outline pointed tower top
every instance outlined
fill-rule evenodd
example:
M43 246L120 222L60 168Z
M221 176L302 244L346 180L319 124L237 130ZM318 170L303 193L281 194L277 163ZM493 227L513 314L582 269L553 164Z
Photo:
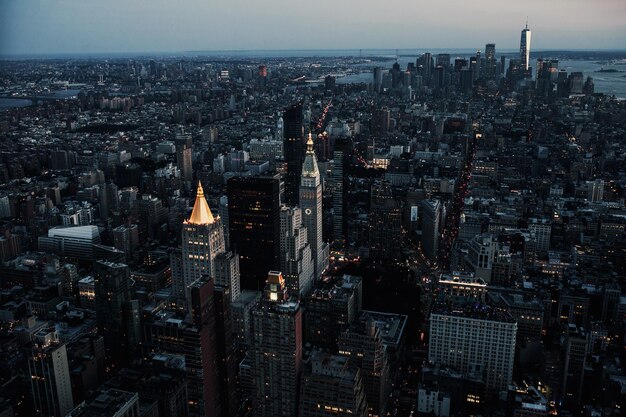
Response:
M200 180L198 184L196 199L194 205L191 216L187 222L188 223L200 225L206 224L210 224L214 223L214 218L204 195L203 189Z
M314 143L312 138L312 134L313 133L309 132L307 142L306 141L307 149L307 153L312 153L314 152L313 145L314 147Z
M312 133L309 133L307 141L307 149L301 172L303 178L306 177L315 177L319 179L319 170L317 164L314 148L314 144L312 136Z
M526 18L526 22L525 29L528 29L528 15Z

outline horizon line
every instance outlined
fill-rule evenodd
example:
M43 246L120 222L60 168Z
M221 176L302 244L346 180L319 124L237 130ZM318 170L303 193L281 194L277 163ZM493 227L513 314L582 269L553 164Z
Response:
M211 49L168 51L108 51L98 52L94 51L84 52L37 52L15 53L6 53L0 52L0 59L12 58L63 57L116 56L114 55L133 56L153 56L195 54L238 54L268 52L274 53L285 52L323 52L353 51L357 55L364 51L382 51L389 52L389 55L394 55L394 51L436 51L440 50L455 51L482 51L482 49L469 47L436 47L394 48L391 47L387 48L286 48L264 49ZM539 52L599 52L603 53L610 52L626 52L626 48L600 48L596 49L584 48L544 48L540 49L531 49L531 54ZM513 53L519 50L517 48L500 48L505 53ZM363 57L372 56L381 56L371 53ZM353 56L351 54L342 56Z

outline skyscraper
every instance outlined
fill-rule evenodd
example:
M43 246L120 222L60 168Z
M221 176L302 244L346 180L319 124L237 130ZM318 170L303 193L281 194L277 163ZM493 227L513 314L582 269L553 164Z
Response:
M430 318L429 349L428 358L430 362L454 368L464 373L468 372L473 365L478 365L484 370L485 382L488 390L497 391L505 388L511 383L513 371L517 326L515 319L505 310L478 303L472 302L452 306L448 303L443 303L434 304Z
M183 318L170 311L163 311L144 322L144 345L153 351L160 351L184 356L184 365L186 374L190 416L195 417L216 417L221 415L221 407L225 405L220 402L222 385L218 384L221 369L218 365L222 358L218 359L216 341L217 336L216 323L215 290L213 280L197 281L191 284L189 290L189 313Z
M495 55L496 51L495 45L494 43L490 43L485 45L485 62L486 66L485 71L485 78L490 79L495 79L497 70L497 63Z
M280 182L278 177L259 176L257 177L235 177L228 180L227 186L230 238L231 249L239 254L242 280L241 285L243 289L259 290L263 287L268 271L280 269L279 255L280 245Z
M219 254L225 252L224 234L220 217L214 217L205 198L202 186L199 181L194 206L190 218L183 222L182 237L182 279L173 283L175 296L180 299L188 299L187 289L190 284L204 276L216 277L215 257Z
M300 187L300 206L302 210L302 221L307 231L307 240L311 249L311 253L314 264L314 280L319 279L328 265L328 245L323 242L322 235L322 189L319 171L313 145L312 135L309 133L307 144L307 149L302 171Z
M424 253L430 260L435 260L437 256L439 246L441 213L441 204L439 200L435 199L425 200L423 202L424 213L422 220L422 245Z
M382 333L373 319L362 315L359 319L340 335L338 346L340 355L348 356L354 360L354 365L358 367L361 372L369 410L369 415L373 417L385 415L386 404L391 384L388 357L383 344Z
M260 417L294 416L298 414L298 406L299 378L302 360L302 310L298 301L292 301L289 297L285 280L280 272L270 271L268 275L263 298L252 314L253 324L253 346L250 353L251 359L252 404L255 416Z
M287 172L285 178L285 201L286 205L293 206L297 205L298 195L298 189L304 156L304 147L303 138L304 134L302 104L297 103L285 109L283 113L284 129L284 147L283 149L285 162L287 163Z
M333 206L332 210L333 216L333 244L337 250L343 250L345 244L346 234L346 223L345 219L346 201L346 194L344 189L345 179L345 167L351 148L351 143L348 139L340 138L335 143L333 154L331 183L332 185L332 196Z
M372 185L371 192L370 219L369 223L370 227L370 245L372 256L385 259L392 259L400 256L401 234L401 212L397 202L394 198L388 181L382 181Z
M331 355L320 350L313 350L310 359L306 364L302 384L300 415L306 417L336 416L341 417L366 417L368 413L366 400L360 370L352 364L349 357L338 355Z
M191 135L183 134L178 134L176 137L176 160L178 167L180 170L182 179L188 189L192 186L191 182L193 181L192 152L192 139Z
M520 52L521 69L526 72L529 68L530 53L531 43L531 31L528 26L526 22L526 27L521 31Z
M133 314L138 306L131 301L131 285L128 265L101 260L95 262L94 274L96 317L99 334L106 335L105 346L109 363L115 366L128 363L134 346L139 340L138 327L139 317Z
M66 416L74 407L66 347L64 343L60 343L56 332L43 329L35 335L34 346L28 354L28 371L30 375L31 392L35 415L42 416Z
M280 256L281 270L284 275L290 295L296 298L301 297L309 293L313 286L314 274L315 269L310 246L307 239L307 228L302 225L302 210L298 207L290 207L282 206L280 216Z

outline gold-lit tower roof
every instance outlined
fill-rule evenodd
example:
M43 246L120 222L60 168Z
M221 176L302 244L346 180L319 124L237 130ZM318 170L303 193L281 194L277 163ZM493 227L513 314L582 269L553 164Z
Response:
M307 177L319 177L319 171L315 155L313 138L311 133L308 134L308 139L306 143L307 147L305 159L303 163L302 172L302 176Z
M214 223L215 220L212 214L208 204L204 195L203 189L200 180L198 183L196 199L194 205L191 215L187 222L187 223L199 225L210 224Z

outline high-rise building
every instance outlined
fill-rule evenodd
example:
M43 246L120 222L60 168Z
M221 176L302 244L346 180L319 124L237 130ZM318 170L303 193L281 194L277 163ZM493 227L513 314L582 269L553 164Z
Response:
M382 84L382 71L381 67L375 67L373 71L373 90L376 92L380 92Z
M382 134L386 133L390 130L391 124L391 115L390 110L386 107L375 109L372 113L371 124L370 129L373 134Z
M94 263L94 279L96 318L99 334L105 335L105 346L109 362L113 366L127 364L132 356L132 350L138 343L140 338L138 308L138 302L131 300L131 283L129 271L129 267L125 264L101 260Z
M287 172L285 178L285 201L286 205L293 206L297 205L298 199L298 189L304 156L304 133L302 103L297 103L285 109L283 113L284 129L284 145L283 150L285 162L287 163Z
M259 417L294 416L298 414L299 379L302 361L302 310L298 301L289 298L286 283L280 272L270 271L268 275L263 298L252 314L253 326L253 345L250 351L251 365L251 403L254 415Z
M33 347L28 354L28 371L30 375L31 395L36 416L66 416L74 407L66 347L64 343L60 343L56 332L43 329L35 335Z
M340 138L336 141L333 153L332 170L331 185L332 183L332 199L333 205L332 209L333 221L333 245L338 251L343 251L346 239L346 223L345 213L346 209L345 172L346 165L351 149L351 142L347 139Z
M282 206L280 214L280 256L281 270L285 278L290 295L296 298L302 297L310 292L312 288L314 279L314 263L307 237L307 230L302 223L302 209L298 207L290 207Z
M486 65L485 70L484 77L488 79L495 79L497 72L497 63L495 55L496 51L495 45L494 43L490 43L485 45L485 63Z
M430 319L429 344L428 362L454 368L466 374L472 366L477 365L484 369L485 382L488 390L495 391L504 389L511 383L514 363L517 326L515 319L504 309L493 307L478 303L471 302L463 304L459 303L451 306L447 303L434 304Z
M182 279L173 283L175 296L179 299L188 299L188 287L195 281L206 276L211 277L216 277L215 257L219 254L225 252L224 234L220 217L214 217L205 198L202 186L199 181L194 207L190 217L183 222L182 235Z
M215 284L220 286L229 287L230 293L231 301L236 301L239 297L241 291L240 284L240 272L239 255L229 251L218 254L215 259Z
M322 210L322 188L316 156L313 147L312 135L309 132L306 155L302 169L301 180L299 194L300 206L302 210L302 222L307 231L307 240L311 249L311 253L314 264L314 280L318 280L324 271L328 266L328 245L323 242L322 229L323 231Z
M563 374L563 383L561 397L564 403L568 405L575 406L579 404L582 393L589 343L589 333L584 331L582 327L578 327L572 324L568 326L564 343Z
M217 382L220 407L220 417L235 417L238 406L236 395L236 373L237 367L235 346L233 338L233 334L232 311L231 306L232 300L230 288L225 286L216 285L214 290L215 316L216 350L218 371Z
M393 196L390 185L387 181L382 181L372 185L371 192L370 217L370 244L371 256L384 259L391 259L400 257L401 241L401 226L402 214L397 202Z
M192 140L191 135L183 134L178 134L176 137L176 161L181 174L182 179L188 189L191 188L193 179L192 152Z
M324 417L328 416L347 417L365 417L369 414L360 370L352 364L349 357L340 355L331 355L320 350L314 350L311 354L309 360L304 366L300 405L300 417Z
M163 311L151 318L146 319L144 326L144 339L145 346L153 351L159 351L176 355L183 355L186 374L190 417L216 417L221 416L220 387L218 383L220 376L219 358L216 353L216 320L213 279L207 281L197 281L191 284L189 300L190 307L184 317L169 311Z
M339 355L350 357L361 372L368 405L368 415L374 417L385 415L387 401L391 386L391 379L387 354L383 342L381 330L370 316L363 315L339 336Z
M526 27L521 31L520 50L520 54L521 69L526 72L529 68L530 57L531 39L531 31L528 26L526 22Z
M429 259L434 260L436 259L438 254L440 233L441 211L441 204L439 200L435 199L423 200L422 236L422 246L424 253Z
M262 289L269 270L276 270L280 269L280 182L278 177L257 176L259 177L234 177L228 180L227 188L231 251L239 253L242 282L240 288L257 290Z
M427 52L423 54L421 58L418 59L417 66L419 69L421 66L421 73L424 85L430 85L433 69L433 63L432 54Z
M306 309L304 315L305 342L318 346L336 349L340 334L355 321L361 310L360 297L362 293L362 278L353 276L346 276L329 286L322 282L306 299Z

